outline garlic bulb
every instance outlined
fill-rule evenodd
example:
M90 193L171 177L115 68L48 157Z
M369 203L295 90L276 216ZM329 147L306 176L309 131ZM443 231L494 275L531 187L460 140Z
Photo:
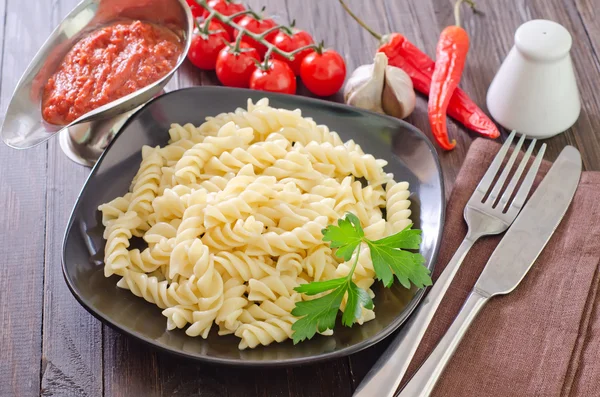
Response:
M384 59L376 55L374 64L362 65L355 70L349 79L344 90L344 98L346 103L350 105L380 113L384 113L382 105L382 95L385 78L385 71L387 64L387 56L382 53Z
M416 104L416 98L411 79L402 69L388 65L388 57L383 53L377 52L373 64L360 66L355 70L345 86L344 93L345 102L350 105L400 118L404 118L411 114Z

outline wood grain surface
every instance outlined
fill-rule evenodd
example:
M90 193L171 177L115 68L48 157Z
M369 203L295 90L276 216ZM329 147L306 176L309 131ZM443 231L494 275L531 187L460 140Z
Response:
M202 396L206 397L287 396L349 396L386 346L386 341L350 357L321 364L294 368L243 369L201 364L160 353L103 325L84 310L72 296L63 280L60 264L62 237L72 207L89 170L71 162L63 155L55 138L27 151L17 151L0 144L0 228L2 235L0 250L0 353L0 396ZM577 123L564 134L548 140L548 157L551 161L567 143L579 147L587 170L600 170L600 3L596 0L481 0L476 3L483 14L474 14L464 9L464 25L471 35L471 49L461 86L484 110L487 87L513 43L514 30L523 22L537 18L552 19L564 25L573 35L572 55L582 97L582 113ZM0 0L0 46L1 60L0 107L3 115L20 75L52 30L78 1L74 0ZM257 8L264 6L283 23L295 18L297 25L345 55L349 71L371 60L379 43L347 16L336 0L251 0L250 6ZM350 6L370 25L380 32L401 32L432 56L440 30L453 22L452 0L349 0ZM459 144L451 153L439 152L449 193L471 142L476 136L450 121L449 131ZM218 84L214 74L200 72L186 62L168 86L169 90L188 86ZM407 120L429 135L425 98L419 97L416 111ZM340 93L329 99L340 101ZM308 94L301 86L298 92Z

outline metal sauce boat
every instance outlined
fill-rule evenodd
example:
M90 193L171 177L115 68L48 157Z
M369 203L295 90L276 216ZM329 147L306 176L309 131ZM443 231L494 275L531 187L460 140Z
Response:
M194 21L188 6L184 0L83 0L67 16L53 32L35 56L19 81L10 102L0 130L0 136L8 146L18 149L28 149L43 142L59 132L61 148L70 159L84 165L92 166L111 140L130 115L139 107L160 93L164 87L185 59L190 45ZM66 126L58 126L47 123L42 117L41 106L43 88L66 54L78 40L98 28L120 20L141 20L169 28L179 36L184 44L182 52L175 67L167 75L143 88L89 112Z

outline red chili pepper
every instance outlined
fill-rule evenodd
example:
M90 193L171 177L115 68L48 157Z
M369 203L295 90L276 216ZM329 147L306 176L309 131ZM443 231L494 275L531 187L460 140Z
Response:
M455 13L456 25L447 27L441 32L436 51L436 58L428 104L428 113L433 136L441 147L446 150L452 150L456 144L456 140L449 142L446 119L446 113L452 96L460 81L465 65L469 47L469 39L468 34L460 25L460 6L464 0L457 0L455 4ZM474 7L472 1L470 6Z
M398 33L393 33L382 39L386 42L377 50L386 54L390 65L403 69L410 77L416 90L424 94L429 95L435 62L405 37ZM500 134L496 126L489 118L468 96L462 89L456 88L448 106L448 115L470 129L486 137L494 139L498 138Z
M463 72L469 46L469 40L467 32L459 26L449 26L442 31L437 47L435 68L433 73L428 105L429 120L433 135L440 146L447 151L453 149L456 144L455 140L449 142L446 119L446 114L451 96L457 87Z
M343 0L339 0L342 5L355 20L382 43L378 51L386 54L390 65L403 69L410 77L416 90L429 96L435 62L431 58L412 43L404 36L398 33L382 36L371 29L352 13ZM496 126L482 110L460 88L456 88L448 106L448 115L470 129L486 137L494 139L498 138L500 134Z

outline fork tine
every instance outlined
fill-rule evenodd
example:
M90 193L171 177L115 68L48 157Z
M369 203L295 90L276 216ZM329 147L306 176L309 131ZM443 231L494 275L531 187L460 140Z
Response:
M512 196L513 193L530 158L537 141L536 139L533 139L530 144L510 182L502 196L499 202L498 207L505 210L506 205Z
M524 180L518 191L513 202L509 206L507 213L511 213L520 211L524 204L530 191L542 161L546 148L545 142L540 148L537 155Z
M490 187L495 177L514 138L517 131L512 131L508 138L503 145L490 165L484 176L478 185L475 192L479 192L481 195L481 199L486 194Z
M501 174L494 186L490 194L487 199L492 206L493 207L507 178L520 151L522 145L525 139L525 134L522 134Z

